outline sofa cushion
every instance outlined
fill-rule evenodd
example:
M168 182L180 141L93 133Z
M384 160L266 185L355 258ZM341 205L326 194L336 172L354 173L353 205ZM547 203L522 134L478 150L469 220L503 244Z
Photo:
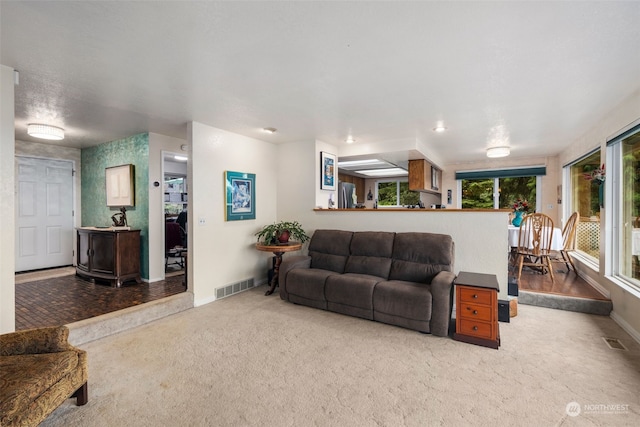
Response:
M313 235L309 245L309 254L312 258L311 265L311 269L320 269L343 273L347 259L350 253L350 244L353 234L352 232L337 230L316 230Z
M287 276L287 290L288 294L297 296L316 301L326 301L325 294L325 284L327 277L339 274L333 271L314 268L308 269L294 269L290 271Z
M376 285L373 297L373 311L412 320L427 321L431 319L432 302L431 285L402 281L382 281Z
M69 350L73 347L67 341L69 333L68 328L57 326L46 327L17 331L12 333L0 335L0 356L16 355L21 354L48 353Z
M395 233L389 232L355 232L351 241L350 250L351 254L348 259L345 268L346 273L366 274L380 277L384 279L388 279L391 267L391 259L393 248L394 237Z
M0 412L4 418L10 419L16 414L25 410L35 400L67 374L77 368L79 361L78 351L70 350L53 353L31 354L0 357Z
M452 271L454 259L454 246L452 238L448 235L428 233L396 233L393 251L393 257L389 279L421 283L431 283L432 279L441 271Z
M343 304L370 310L373 310L373 293L377 283L382 280L376 276L348 273L328 277L325 286L325 293L327 301Z

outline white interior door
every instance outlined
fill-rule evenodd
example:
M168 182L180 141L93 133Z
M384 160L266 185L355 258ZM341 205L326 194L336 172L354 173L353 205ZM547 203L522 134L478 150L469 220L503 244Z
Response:
M15 272L69 265L73 264L73 163L69 161L16 156L16 163L16 263Z

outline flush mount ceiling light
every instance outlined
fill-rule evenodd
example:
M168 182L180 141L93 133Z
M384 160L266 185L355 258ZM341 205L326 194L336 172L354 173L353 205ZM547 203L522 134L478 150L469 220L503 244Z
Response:
M401 168L394 167L394 168L377 169L359 170L358 169L357 173L368 176L377 177L405 176L409 174L407 171Z
M497 147L493 147L487 148L486 155L490 158L496 158L505 157L509 155L510 153L510 147L508 146L495 146Z
M58 127L42 124L28 124L27 131L28 135L32 136L32 137L50 140L60 140L64 139L64 130Z
M278 130L277 129L272 127L266 127L262 129L265 133L273 134L274 133Z
M389 167L395 166L388 163L388 162L376 159L365 159L363 160L342 161L338 161L338 168L351 170L355 170L362 169L365 165L369 168L378 167L376 168Z
M439 121L434 129L432 130L438 133L441 133L446 131L448 129L444 126L443 122Z
M346 143L351 144L355 142L355 140L350 134L345 141Z

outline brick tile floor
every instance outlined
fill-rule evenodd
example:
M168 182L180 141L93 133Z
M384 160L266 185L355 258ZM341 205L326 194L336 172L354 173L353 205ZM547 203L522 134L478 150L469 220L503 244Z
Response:
M67 276L16 284L15 294L16 306L16 330L20 330L46 326L58 326L97 316L159 299L186 291L183 275L169 277L164 281L137 284L133 282L127 282L120 288L112 288L109 284L97 282L95 284L74 275Z

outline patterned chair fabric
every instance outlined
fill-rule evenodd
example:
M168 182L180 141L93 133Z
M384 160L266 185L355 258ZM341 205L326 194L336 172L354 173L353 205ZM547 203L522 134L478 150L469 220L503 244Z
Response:
M68 344L69 329L63 326L26 330L0 335L0 426L36 426L67 399L73 396L77 398L77 405L84 405L88 400L87 377L87 356L86 352Z

